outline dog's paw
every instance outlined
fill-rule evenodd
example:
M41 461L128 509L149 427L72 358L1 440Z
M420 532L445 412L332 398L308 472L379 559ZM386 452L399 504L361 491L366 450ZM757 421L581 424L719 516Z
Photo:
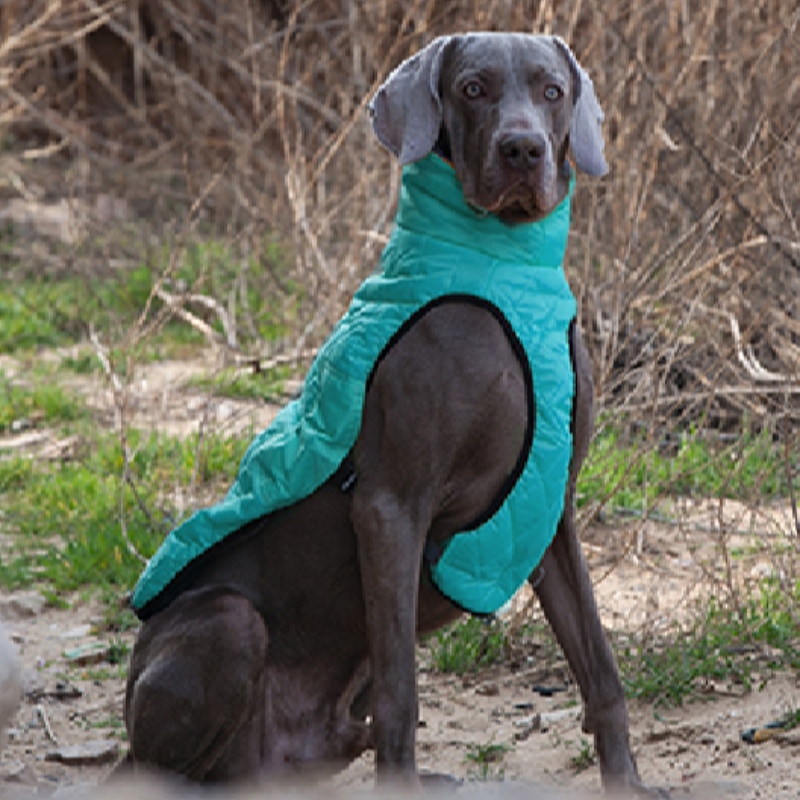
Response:
M653 786L645 783L639 778L637 773L624 780L611 781L605 780L604 787L606 796L615 800L632 800L636 798L642 800L672 800L672 796L666 788L659 786Z

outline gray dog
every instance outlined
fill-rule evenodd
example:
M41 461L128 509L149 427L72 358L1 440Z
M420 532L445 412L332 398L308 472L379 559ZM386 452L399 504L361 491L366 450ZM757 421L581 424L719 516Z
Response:
M301 395L252 443L229 494L216 506L202 510L171 534L148 566L133 595L133 605L145 622L132 656L125 705L130 747L127 763L163 769L203 782L253 778L308 764L340 766L373 747L379 777L415 782L416 638L455 619L463 610L483 614L499 609L525 580L530 580L582 691L585 730L593 733L604 786L645 792L631 754L623 690L611 650L602 630L574 522L574 483L593 427L591 369L575 323L575 303L562 271L574 177L568 151L579 169L597 175L605 173L600 109L591 82L566 45L555 37L508 34L472 34L439 38L392 73L370 105L378 140L405 166L397 220L379 272L367 280L312 366Z

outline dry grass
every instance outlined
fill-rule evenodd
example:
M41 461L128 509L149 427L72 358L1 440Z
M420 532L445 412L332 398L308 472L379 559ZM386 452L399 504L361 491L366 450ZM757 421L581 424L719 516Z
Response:
M608 178L581 181L569 253L568 273L580 300L583 325L595 362L598 399L605 424L643 433L640 457L690 425L726 435L747 429L771 431L785 456L789 486L797 485L800 438L800 12L790 0L741 0L513 2L509 0L365 0L341 3L329 0L8 0L0 6L0 127L6 131L1 195L47 199L66 194L85 211L76 247L93 269L105 269L112 254L89 247L109 218L109 200L123 199L129 212L186 242L198 228L218 230L246 257L265 233L276 234L292 248L295 275L308 291L288 349L311 347L330 329L360 279L373 268L389 229L399 174L369 133L364 107L372 92L394 64L441 32L485 28L558 33L567 39L593 77L607 116ZM778 533L797 555L797 506Z

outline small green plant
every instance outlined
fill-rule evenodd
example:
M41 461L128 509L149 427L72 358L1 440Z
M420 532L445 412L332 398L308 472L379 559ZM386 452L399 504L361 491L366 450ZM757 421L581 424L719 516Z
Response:
M117 665L126 663L130 650L129 644L120 638L118 638L111 642L109 647L107 659L110 664Z
M781 727L785 730L792 730L800 727L800 707L787 712L780 720Z
M580 737L578 753L570 758L570 763L573 769L576 773L584 771L596 763L596 758L593 746L591 742L583 737Z
M504 775L504 768L502 762L506 754L512 747L507 744L497 744L492 741L487 743L470 745L465 760L473 765L471 772L473 778L480 781L495 780L501 780Z
M493 618L487 620L471 617L454 624L435 634L435 639L432 645L432 661L435 668L443 672L451 672L461 675L497 663L503 659L506 648L506 632L504 624Z

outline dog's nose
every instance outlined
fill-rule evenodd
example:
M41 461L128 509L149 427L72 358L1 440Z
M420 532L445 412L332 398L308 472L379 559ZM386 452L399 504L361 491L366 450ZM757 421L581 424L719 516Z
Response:
M499 144L500 153L503 159L512 167L516 169L526 169L536 166L545 154L546 140L542 134L527 133L511 133L502 138Z

